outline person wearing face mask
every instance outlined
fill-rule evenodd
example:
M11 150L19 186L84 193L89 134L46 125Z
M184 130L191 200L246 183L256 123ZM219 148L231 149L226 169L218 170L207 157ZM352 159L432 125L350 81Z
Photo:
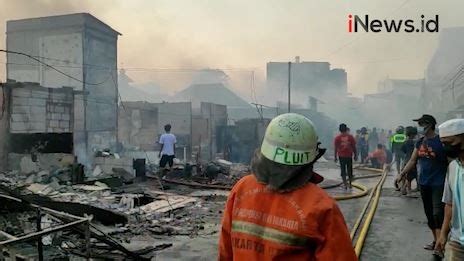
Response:
M418 182L420 189L425 214L426 214L428 225L432 232L434 241L423 248L427 250L433 250L433 255L442 257L443 253L441 249L436 249L436 242L440 234L444 216L444 205L442 202L443 191L448 163L443 146L438 135L435 132L436 121L433 116L425 114L420 119L415 119L422 131L424 136L417 141L413 152L410 159L399 175L403 176L414 169L417 163L419 177Z
M440 138L443 144L445 153L451 161L448 167L448 174L446 178L442 202L445 203L445 216L440 236L437 242L437 249L444 250L446 244L446 249L445 254L446 260L464 260L464 176L464 119L454 119L445 122L439 126L439 130Z

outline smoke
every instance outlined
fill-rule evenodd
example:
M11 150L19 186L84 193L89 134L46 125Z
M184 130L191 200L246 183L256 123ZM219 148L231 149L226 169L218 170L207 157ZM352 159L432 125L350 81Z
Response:
M98 3L90 4L83 1L64 1L42 0L31 1L27 0L16 0L12 1L8 0L0 0L0 24L0 43L0 49L6 49L6 21L11 20L22 19L36 17L58 15L69 13L84 12L88 12L91 10L97 11L98 10L104 10ZM6 56L4 53L0 53L0 81L6 81ZM14 50L14 46L10 46L10 50Z
M367 0L351 1L336 0L332 1L230 0L216 1L200 0L196 1L144 0L101 0L97 1L85 0L0 0L0 30L5 31L6 20L80 12L89 12L123 34L119 41L119 66L128 68L127 74L137 82L157 81L165 91L174 92L186 87L194 72L191 68L260 68L255 72L256 88L264 87L265 65L267 61L288 61L300 54L302 61L329 61L333 66L346 69L348 76L348 91L357 95L375 92L378 81L387 78L422 78L436 45L438 35L431 33L410 34L402 33L366 33L348 34L347 29L347 14L369 15L374 18L383 19L417 18L422 14L428 17L438 14L440 18L440 28L464 25L464 19L461 14L464 7L464 2L459 0L441 1L430 0L418 1L393 0L380 2ZM237 73L236 80L231 72L226 72L236 84L232 86L245 98L251 99L249 73ZM0 55L0 81L5 79L5 55ZM4 35L0 35L0 47L5 48ZM188 69L166 72L165 68L184 68Z

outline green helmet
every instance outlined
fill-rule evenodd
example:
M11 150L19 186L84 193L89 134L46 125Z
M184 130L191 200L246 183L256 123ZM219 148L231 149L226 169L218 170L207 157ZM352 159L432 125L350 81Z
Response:
M280 164L297 166L311 163L316 157L318 153L318 137L312 122L307 118L302 115L294 113L286 113L278 116L271 121L266 130L261 148L261 152L263 156L270 160Z

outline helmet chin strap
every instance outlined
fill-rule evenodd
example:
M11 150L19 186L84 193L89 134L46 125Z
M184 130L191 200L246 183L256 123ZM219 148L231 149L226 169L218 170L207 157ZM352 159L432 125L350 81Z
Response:
M317 147L318 153L313 161L312 160L310 164L312 165L319 159L324 155L327 150L326 148L319 148L319 144L320 146L321 144L322 143L318 142Z

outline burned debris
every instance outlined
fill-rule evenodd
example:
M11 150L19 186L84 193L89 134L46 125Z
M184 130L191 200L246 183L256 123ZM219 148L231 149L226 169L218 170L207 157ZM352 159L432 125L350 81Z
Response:
M230 190L238 180L249 174L250 159L259 146L274 112L258 110L233 92L225 81L227 74L221 70L208 69L200 70L183 91L164 99L145 99L144 95L138 95L139 99L127 101L120 94L132 94L131 80L122 68L118 78L117 55L117 41L121 34L92 15L84 13L10 21L7 22L7 45L16 51L6 50L8 63L7 81L0 86L0 259L23 259L56 260L99 257L111 260L148 260L173 251L183 242L217 234L224 204ZM305 109L300 113L313 115L322 128L329 128L334 121L317 111ZM160 139L167 125L172 126L171 151L166 152L166 145ZM160 167L162 156L167 156L169 163ZM57 58L44 61L36 57L43 55Z

